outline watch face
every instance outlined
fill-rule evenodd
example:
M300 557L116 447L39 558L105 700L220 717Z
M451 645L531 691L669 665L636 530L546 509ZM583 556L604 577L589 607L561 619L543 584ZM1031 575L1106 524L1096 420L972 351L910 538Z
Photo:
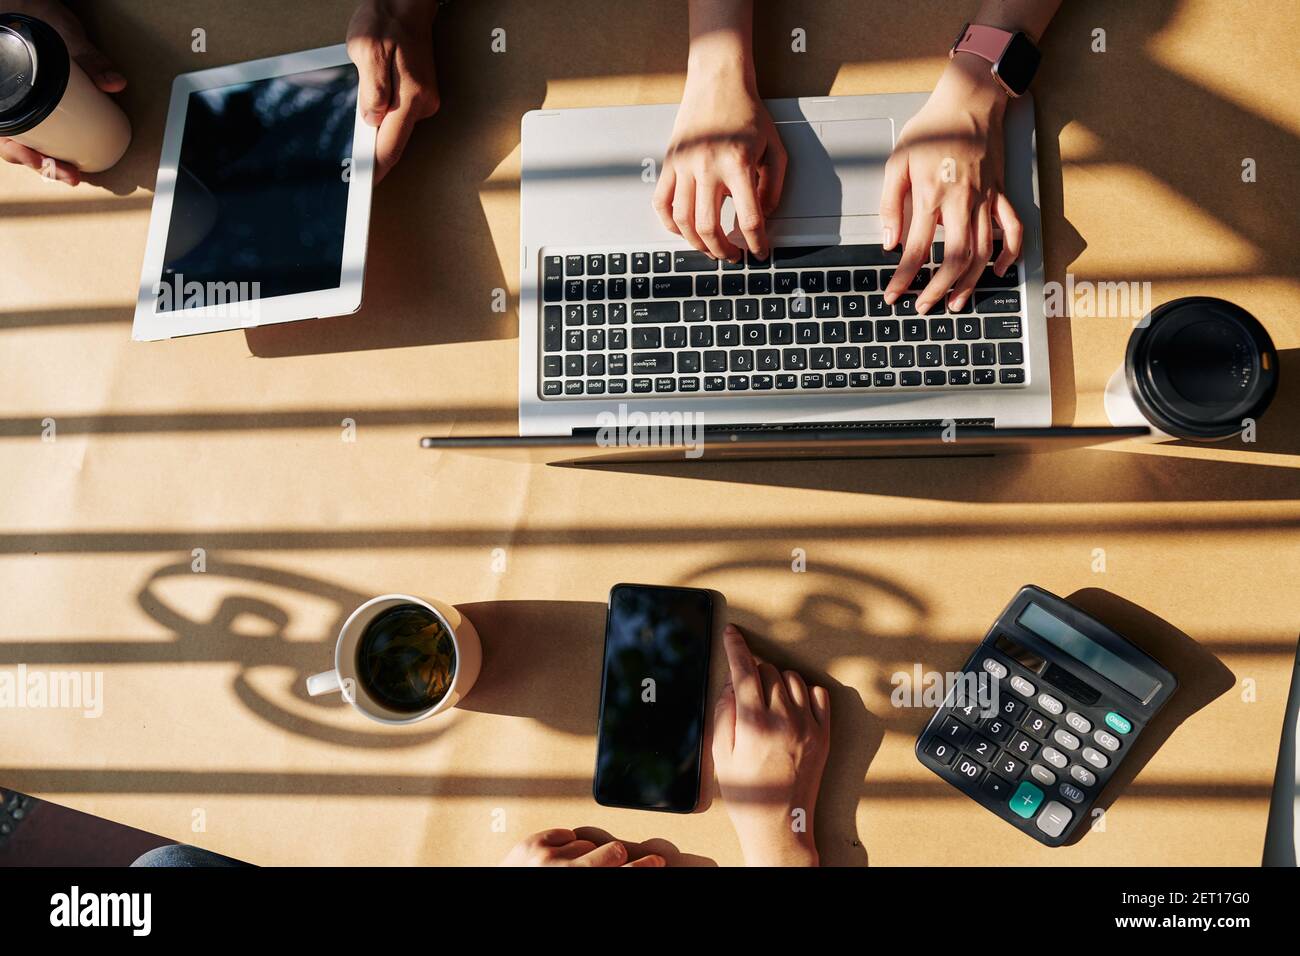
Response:
M1013 93L1018 96L1026 92L1036 72L1042 55L1031 41L1022 33L1017 32L1012 37L999 61L994 68L996 74Z

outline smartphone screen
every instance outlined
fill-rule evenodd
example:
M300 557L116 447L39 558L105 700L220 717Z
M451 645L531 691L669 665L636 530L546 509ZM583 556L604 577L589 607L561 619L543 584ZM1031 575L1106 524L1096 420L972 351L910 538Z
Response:
M689 813L698 804L707 679L712 631L712 596L706 590L626 585L618 585L611 590L606 630L594 794L598 804Z

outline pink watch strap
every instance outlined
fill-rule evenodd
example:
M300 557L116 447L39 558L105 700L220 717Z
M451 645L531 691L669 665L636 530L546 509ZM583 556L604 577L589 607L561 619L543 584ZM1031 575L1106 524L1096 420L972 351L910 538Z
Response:
M988 26L975 24L968 24L964 32L951 49L950 57L958 52L968 52L979 56L994 64L998 62L1013 36L1011 32Z

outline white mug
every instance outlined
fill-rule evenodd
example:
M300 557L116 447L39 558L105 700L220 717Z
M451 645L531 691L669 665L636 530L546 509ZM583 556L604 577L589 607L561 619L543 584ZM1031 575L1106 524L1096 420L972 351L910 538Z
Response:
M308 695L315 696L341 691L345 699L364 715L378 722L391 725L411 724L453 707L468 693L479 676L482 656L478 634L472 623L453 606L401 594L390 594L371 599L355 609L342 626L336 645L333 669L307 678ZM445 625L451 637L455 654L455 667L450 687L441 700L425 710L414 713L396 711L386 707L369 695L356 674L356 648L369 623L386 611L403 605L415 605L431 612Z

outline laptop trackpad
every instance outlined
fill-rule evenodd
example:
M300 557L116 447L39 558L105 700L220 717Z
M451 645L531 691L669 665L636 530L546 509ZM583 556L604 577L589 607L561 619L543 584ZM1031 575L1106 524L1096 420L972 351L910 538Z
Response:
M884 165L893 147L893 123L889 118L779 123L778 129L788 153L788 167L781 202L771 219L787 219L821 217L877 215L882 190Z

